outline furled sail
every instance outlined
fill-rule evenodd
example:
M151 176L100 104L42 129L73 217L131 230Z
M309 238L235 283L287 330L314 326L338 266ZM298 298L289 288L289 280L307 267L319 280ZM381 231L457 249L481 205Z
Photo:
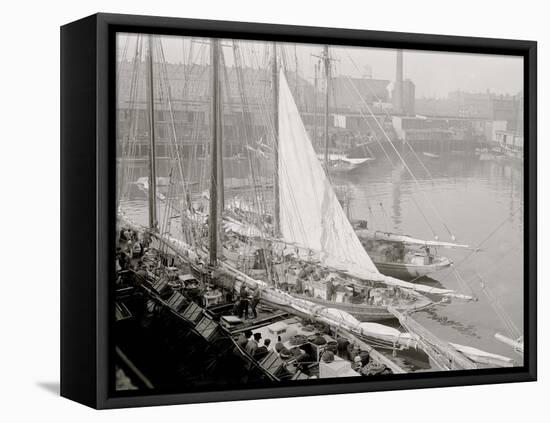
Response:
M320 252L321 264L342 270L363 278L380 279L380 274L358 239L334 192L332 186L318 160L303 123L283 72L281 72L279 90L279 164L280 225L283 241L301 246Z
M464 244L459 244L443 241L425 240L411 237L407 235L397 234L381 231L377 231L365 229L356 230L356 233L360 239L363 239L379 241L400 242L409 244L426 246L431 247L451 248L477 250L476 249Z

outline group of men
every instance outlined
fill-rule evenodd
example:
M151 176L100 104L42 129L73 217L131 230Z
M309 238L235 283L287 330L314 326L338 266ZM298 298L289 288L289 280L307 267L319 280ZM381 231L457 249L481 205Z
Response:
M260 301L261 296L261 292L258 286L254 287L251 291L247 286L243 282L239 291L239 296L238 300L235 305L235 313L239 318L249 319L249 305L251 312L253 318L257 318L257 311L256 309Z
M333 361L336 355L346 360L351 361L351 368L363 376L370 376L378 374L392 373L382 364L372 360L369 353L358 346L349 342L346 338L338 337L336 345L327 345L320 358L324 362L329 363ZM262 335L259 332L255 333L248 329L238 335L237 344L256 360L262 360L272 349L270 339L265 339L261 346ZM285 347L279 336L278 341L275 345L274 350L284 359L292 358L292 351ZM328 344L326 340L320 333L316 333L311 342L317 345L323 345Z
M263 345L259 345L262 338L261 333L254 333L250 330L247 330L240 334L238 339L237 344L242 348L250 355L257 360L258 360L264 357L269 353L271 349L270 345L272 340L268 339L265 339Z

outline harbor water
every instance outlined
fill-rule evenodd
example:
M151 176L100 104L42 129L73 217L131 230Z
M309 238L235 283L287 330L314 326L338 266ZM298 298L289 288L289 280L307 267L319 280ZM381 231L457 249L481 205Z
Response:
M451 241L451 233L458 243L481 248L475 253L465 250L439 249L438 253L453 259L460 281L452 270L443 270L417 281L426 284L432 283L468 294L472 293L479 300L475 302L453 301L449 304L438 305L429 310L415 313L415 319L443 339L460 344L469 345L519 359L511 348L496 341L494 337L495 332L508 334L508 330L496 313L501 308L521 332L523 327L523 167L517 163L504 160L481 161L476 155L449 155L434 159L420 158L422 164L414 157L405 158L414 178L404 166L390 165L389 160L377 160L354 174L333 178L335 184L345 186L350 200L350 213L352 218L365 218L372 229L408 234L420 239L433 239L437 235L440 240ZM489 300L487 290L493 301Z
M508 346L497 341L494 336L497 332L515 338L514 328L523 334L523 290L524 182L522 165L508 160L482 160L472 153L449 153L440 157L405 156L405 166L397 159L378 158L354 172L330 175L339 197L344 193L346 210L351 218L367 220L370 229L406 234L416 238L431 240L452 241L481 249L476 252L458 249L438 249L437 253L453 260L453 269L447 269L416 280L420 283L448 288L476 297L478 301L468 302L456 299L413 314L416 320L445 341L474 347L513 358L521 365L521 358ZM147 199L143 198L120 202L123 210L139 223L147 224ZM229 162L224 167L225 179L245 177L247 166ZM226 199L239 194L239 190L228 190ZM136 170L135 176L146 176L146 168ZM498 314L507 316L512 323L505 324ZM172 224L173 232L177 235L179 224Z

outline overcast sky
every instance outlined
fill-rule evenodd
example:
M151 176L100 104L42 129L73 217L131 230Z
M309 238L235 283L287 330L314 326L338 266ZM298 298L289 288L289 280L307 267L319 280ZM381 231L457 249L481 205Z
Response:
M516 94L523 89L523 61L522 57L404 50L404 77L412 80L416 86L416 97L445 97L449 91L459 90L473 92L491 91L500 94ZM343 74L353 76L372 74L373 78L385 79L393 81L395 77L396 50L390 49L345 47L331 47L330 54L335 59L332 63L334 75ZM279 50L279 55L284 49L287 65L293 69L297 60L299 73L304 77L312 80L314 75L314 65L319 59L313 56L320 54L322 46L312 45L279 43L284 48ZM166 62L179 63L189 60L183 55L189 53L190 39L183 41L183 37L173 36L161 36ZM268 55L265 43L246 42L247 48L243 46L242 51L252 52L247 56L258 66L264 64ZM194 39L194 61L208 61L208 47L205 40ZM127 36L120 34L118 46L120 58L125 45L128 58L135 49L134 37L126 44ZM223 41L227 66L233 66L231 41Z

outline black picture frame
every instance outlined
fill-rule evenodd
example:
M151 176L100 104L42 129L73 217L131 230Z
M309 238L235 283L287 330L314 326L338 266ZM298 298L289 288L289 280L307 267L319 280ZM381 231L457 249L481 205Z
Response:
M111 408L314 395L531 381L537 378L537 269L536 264L537 232L536 163L537 137L537 44L533 41L526 41L297 26L110 14L96 14L61 27L61 395L94 408ZM114 270L115 190L114 142L115 126L115 36L116 32L132 32L326 44L510 55L522 56L524 60L525 183L524 280L524 340L526 348L523 367L454 372L396 375L351 382L323 382L301 385L201 392L173 393L162 395L114 395L109 388L109 364L113 348L110 336L109 323L112 313L108 284Z

